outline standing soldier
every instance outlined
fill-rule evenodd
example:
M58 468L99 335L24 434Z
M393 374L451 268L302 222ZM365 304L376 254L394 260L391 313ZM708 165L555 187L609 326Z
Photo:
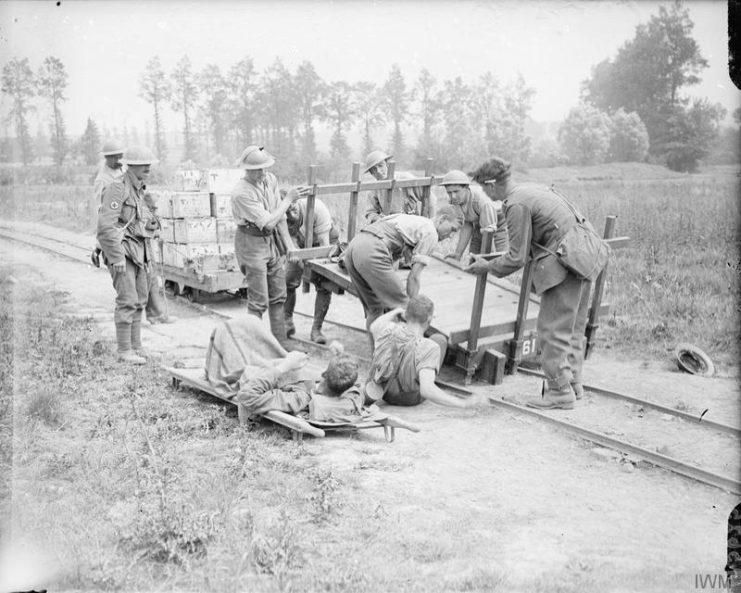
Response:
M582 397L582 368L584 356L584 334L586 325L591 282L579 279L561 265L554 253L563 235L576 224L576 217L564 199L547 186L538 184L514 184L510 179L510 164L499 158L494 158L481 165L475 175L486 177L485 183L492 186L496 199L504 200L504 208L510 243L508 253L489 262L482 257L474 255L472 264L465 269L473 273L491 273L498 277L504 277L522 268L533 253L532 283L536 293L541 295L537 331L541 352L541 363L549 387L542 397L530 399L527 403L530 407L572 409L576 400Z
M313 271L310 278L316 289L313 323L310 335L312 341L321 344L326 344L328 339L320 332L331 302L332 293L323 286L323 278ZM333 223L330 212L322 201L315 199L315 203L313 223L313 247L326 246L339 243L339 234ZM286 282L287 296L284 307L287 338L292 336L296 333L293 318L296 300L296 291L301 283L304 267L303 261L288 261L286 271ZM306 247L305 240L305 227L307 204L307 198L301 198L290 205L286 213L289 232L296 246L302 249Z
M117 294L114 316L119 360L134 364L144 364L147 360L142 356L141 331L142 313L148 298L148 267L151 261L146 239L152 235L152 230L147 228L143 194L145 182L149 176L151 164L157 162L150 150L140 147L130 147L124 154L123 162L128 166L123 176L110 184L103 190L102 201L98 218L97 237Z
M449 197L451 204L460 208L464 218L464 224L461 230L455 251L447 256L459 261L470 242L469 253L474 254L480 253L482 240L481 230L490 230L495 232L495 245L502 234L506 235L506 229L498 229L496 205L478 186L471 186L469 177L461 170L452 170L443 177L440 185L444 187Z
M367 223L373 223L383 216L398 213L421 215L422 202L422 188L413 187L392 190L388 203L382 203L381 192L374 192L370 195L367 209L365 213L365 219ZM368 154L366 161L365 173L370 173L377 181L386 180L388 175L388 161L393 157L379 150L375 150ZM396 172L394 178L399 180L413 178L411 174L404 172Z
M92 201L90 210L93 216L97 218L101 203L103 191L109 184L118 179L123 175L123 167L121 160L123 156L124 150L120 142L113 140L109 140L102 145L101 152L104 158L104 162L101 166L95 178L93 192ZM101 251L99 244L97 242L91 255L91 260L95 267L100 267L100 263L99 259Z
M235 252L241 271L245 275L248 287L248 313L261 318L266 309L269 313L271 332L285 349L291 348L286 339L284 316L284 304L286 297L285 256L294 246L287 227L285 214L291 203L308 194L310 188L296 187L289 189L285 197L281 199L275 175L265 170L275 164L275 158L261 147L252 145L245 148L236 165L245 170L245 175L232 190L232 208L234 220L238 223L235 239Z

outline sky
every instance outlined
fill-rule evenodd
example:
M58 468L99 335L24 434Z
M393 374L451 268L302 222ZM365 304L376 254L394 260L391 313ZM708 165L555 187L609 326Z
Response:
M537 121L561 121L579 101L580 86L597 62L614 57L619 47L634 36L636 25L647 22L663 3L654 1L542 0L375 0L293 0L127 1L0 1L0 53L3 64L9 57L28 58L34 72L48 55L62 60L70 79L63 111L70 135L82 134L88 117L111 126L136 126L141 132L152 118L151 108L138 94L138 81L149 59L158 55L166 72L170 72L183 55L188 55L196 72L208 64L219 64L223 73L244 57L251 57L260 73L279 57L292 73L303 60L311 61L323 80L370 81L382 85L395 62L411 85L424 67L441 82L458 76L471 83L488 70L505 83L522 74L526 83L537 91L532 101L531 117ZM685 2L695 26L693 34L710 66L702 72L702 84L687 89L687 94L722 103L730 112L741 104L741 94L729 79L727 67L727 6L725 0L698 0ZM49 121L49 107L40 102L30 129L34 134L39 121ZM167 109L165 125L180 128L178 116ZM0 109L5 116L10 102L4 94L0 100Z

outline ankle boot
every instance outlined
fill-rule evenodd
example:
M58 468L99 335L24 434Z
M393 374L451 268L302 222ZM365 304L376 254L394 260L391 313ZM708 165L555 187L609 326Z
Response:
M271 332L283 348L290 351L291 347L291 341L286 336L283 303L274 303L269 305L269 319Z
M296 331L293 319L293 313L295 308L296 298L296 293L295 289L288 289L286 300L284 304L284 319L286 331L286 335L289 339L294 336Z
M328 311L329 306L331 302L331 292L324 290L318 290L316 295L313 322L310 337L313 342L320 344L327 344L327 338L321 333L322 325Z

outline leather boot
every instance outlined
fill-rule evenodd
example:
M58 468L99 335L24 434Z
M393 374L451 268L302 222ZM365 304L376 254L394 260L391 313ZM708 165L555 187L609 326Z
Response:
M271 332L285 350L289 351L292 350L291 340L287 339L285 326L283 302L278 303L269 304L269 319Z
M287 338L292 338L296 331L293 320L293 316L296 300L296 293L295 289L288 289L286 300L284 304L284 318L286 333Z
M528 399L526 403L526 406L541 409L573 409L576 398L571 386L567 384L564 388L553 387L549 387L541 397Z
M310 337L313 342L320 344L327 344L327 338L321 333L322 325L328 311L329 306L331 302L331 292L324 290L318 290L316 295L313 322Z
M132 323L123 322L116 323L117 356L120 361L132 364L142 365L146 363L146 359L142 358L132 351Z

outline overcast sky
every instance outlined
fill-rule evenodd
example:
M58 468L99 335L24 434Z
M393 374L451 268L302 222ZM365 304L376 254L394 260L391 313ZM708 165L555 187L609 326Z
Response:
M613 56L621 44L633 37L636 25L647 22L663 3L651 1L471 0L396 0L212 1L128 0L124 2L108 1L16 2L0 2L0 47L3 57L28 57L34 72L48 55L62 59L70 79L64 111L70 134L81 134L89 115L100 124L137 126L141 132L151 117L151 107L138 96L138 79L150 57L159 56L167 73L187 53L196 71L210 63L217 63L224 73L243 57L252 57L259 73L279 57L292 72L301 61L310 60L323 80L370 81L381 84L387 77L392 63L398 64L410 85L425 67L440 81L462 76L469 83L489 69L505 83L521 72L527 84L536 89L530 116L537 121L560 121L578 101L580 86L594 64ZM730 80L727 69L727 6L724 0L686 1L695 27L693 34L710 66L702 73L703 83L690 89L688 93L722 103L730 111L741 104L741 96ZM180 128L178 117L168 113L166 123ZM39 117L48 118L48 108L40 104ZM9 100L3 96L0 105L6 114Z

